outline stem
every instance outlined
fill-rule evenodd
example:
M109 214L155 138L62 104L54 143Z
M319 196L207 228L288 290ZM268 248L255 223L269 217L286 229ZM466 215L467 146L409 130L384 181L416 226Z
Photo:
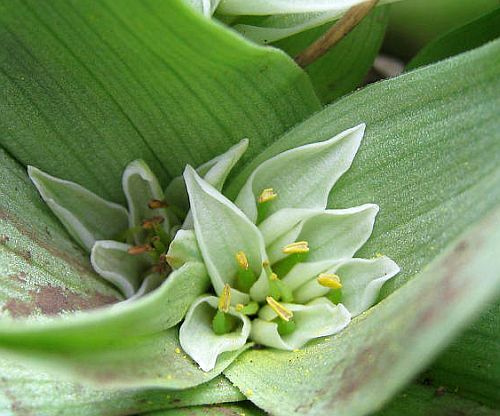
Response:
M299 54L295 58L296 63L303 68L311 64L321 57L325 54L344 37L361 22L361 21L375 6L378 2L378 0L369 0L365 2L349 9L342 18L333 25L334 26L312 44Z

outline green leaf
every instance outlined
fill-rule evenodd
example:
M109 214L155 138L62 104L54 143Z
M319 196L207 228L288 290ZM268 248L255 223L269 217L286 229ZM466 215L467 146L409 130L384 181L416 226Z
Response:
M267 414L254 406L245 403L236 405L231 404L220 406L207 406L191 407L180 409L161 411L152 413L150 416L218 416L222 415L229 416L264 416Z
M162 389L130 390L93 389L88 386L77 383L66 382L45 373L37 371L28 366L2 358L0 362L0 369L2 376L0 383L0 414L5 415L23 415L52 416L56 414L62 416L117 416L161 409L238 401L245 397L223 377L218 377L209 382L192 389L176 391Z
M19 162L36 166L53 175L73 181L114 202L124 201L119 180L127 163L138 158L145 160L163 184L180 173L187 162L197 166L221 153L245 136L253 139L249 157L267 145L288 128L320 108L318 100L306 75L281 51L256 46L219 24L206 18L179 0L164 2L127 0L119 4L111 0L101 0L92 3L58 0L51 2L5 0L0 3L0 35L3 47L0 53L0 123L3 132L0 142Z
M88 342L85 346L70 342L67 337L47 337L39 336L34 332L18 336L6 334L0 337L0 346L4 352L23 359L23 363L27 363L54 374L70 381L79 382L83 381L90 385L129 389L134 388L143 388L186 389L209 381L218 375L241 353L242 349L221 354L214 369L206 373L182 351L178 338L178 328L174 327L165 331L140 337L115 337L106 343L98 343L93 346Z
M28 173L30 177L43 199L65 227L76 242L77 242L89 253L96 240L109 240L124 232L128 227L128 212L123 206L107 201L77 184L51 176L32 166L28 166Z
M224 373L243 392L251 389L254 393L248 398L262 409L277 415L297 415L305 413L309 415L363 415L377 409L408 380L469 321L471 317L482 309L486 301L494 297L500 286L500 259L497 254L500 247L500 207L461 237L414 279L364 314L354 320L347 329L337 335L311 343L301 351L289 353L270 350L254 350L245 354Z
M458 28L452 30L439 37L425 46L406 66L406 70L411 70L421 66L430 64L475 48L495 39L500 37L500 8L493 11Z
M368 258L380 253L390 256L401 268L401 272L384 286L383 291L386 295L413 277L469 225L480 219L500 201L500 128L496 110L500 104L500 97L496 92L500 87L500 79L497 75L500 67L500 41L495 41L478 49L404 75L372 85L340 100L290 131L249 165L232 183L227 192L233 198L256 166L282 151L307 143L323 140L361 122L366 122L367 128L362 144L349 171L339 180L329 198L329 207L350 207L369 202L378 204L380 209L372 236L356 256Z
M360 85L371 67L382 44L389 16L388 7L377 7L368 15L349 33L325 55L305 68L320 99L326 104L354 90ZM280 48L291 56L295 56L305 49L332 27L332 22L287 38L274 43L273 46Z
M452 415L471 416L498 416L498 410L493 408L489 408L477 402L461 398L454 390L450 390L441 386L434 387L416 384L412 384L406 389L392 400L372 416L399 416L403 414L406 416L425 416L429 415L438 416L448 416Z
M62 351L106 348L111 341L118 339L124 340L161 331L177 324L182 319L195 298L207 290L209 283L205 268L201 263L190 263L173 272L159 289L150 294L132 302L122 302L107 308L43 320L42 322L30 320L3 320L0 324L0 345L30 345L35 349L51 348Z

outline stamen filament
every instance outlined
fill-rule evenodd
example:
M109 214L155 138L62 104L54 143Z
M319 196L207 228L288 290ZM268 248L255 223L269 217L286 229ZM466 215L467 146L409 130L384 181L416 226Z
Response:
M293 312L289 310L284 306L278 302L273 298L273 297L270 296L266 297L266 301L273 311L282 319L286 321L289 321L293 316Z

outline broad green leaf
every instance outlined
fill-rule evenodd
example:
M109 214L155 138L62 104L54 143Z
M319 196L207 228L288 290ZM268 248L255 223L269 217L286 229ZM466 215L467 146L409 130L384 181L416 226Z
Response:
M105 200L75 183L53 177L30 165L27 170L30 177L43 199L65 227L76 242L77 242L89 253L96 240L107 240L112 239L125 231L128 227L128 214L126 209L122 206Z
M2 150L0 154L0 218L0 316L5 317L9 316L15 318L42 314L53 315L85 309L91 309L121 300L121 295L94 273L88 260L88 255L72 243L69 236L41 199L27 175L25 170L21 167Z
M264 162L255 168L236 198L236 204L255 224L258 216L257 199L264 189L272 188L277 194L276 199L272 200L267 211L267 217L284 208L325 208L329 192L337 181L349 168L362 140L365 128L365 124L360 124L341 133L323 141L295 148L282 153Z
M410 279L468 226L479 219L500 201L500 128L496 110L500 105L500 79L497 75L500 68L500 41L495 41L478 49L404 75L372 85L338 101L289 132L254 161L232 183L227 192L233 198L254 168L264 161L284 150L308 143L326 139L357 123L366 122L367 130L361 146L350 169L336 185L329 199L329 207L342 208L372 202L381 207L371 238L356 255L369 258L379 253L390 256L401 268L401 272L384 286L382 293L386 295Z
M137 291L141 285L143 276L153 263L151 257L146 253L138 255L131 255L127 252L132 246L112 240L101 240L96 242L92 248L91 255L91 263L95 271L101 276L120 289L120 290L126 298L132 297Z
M478 47L500 36L500 8L483 16L445 34L428 44L408 63L405 70L411 70L452 56Z
M197 166L221 153L245 136L253 140L248 157L253 155L294 124L320 108L319 102L307 77L283 52L254 45L216 22L206 18L180 0L170 0L166 2L125 0L119 4L111 0L99 0L93 3L58 0L52 2L4 0L0 2L0 35L3 47L0 53L0 124L2 128L0 143L20 162L38 167L52 175L73 181L114 202L124 201L119 181L124 168L131 160L144 159L165 186L168 179L180 174L186 162Z
M330 102L354 90L362 84L364 78L370 69L382 43L389 17L388 6L376 8L367 16L348 34L322 57L305 68L318 95L324 104ZM286 38L274 43L273 46L283 50L291 56L295 56L308 47L324 33L331 28L333 23L330 23Z
M84 382L90 385L112 388L122 388L126 389L141 388L187 389L209 381L219 375L243 350L227 352L220 355L214 369L208 372L203 371L182 351L178 338L178 328L174 327L165 331L138 337L115 337L107 342L93 346L89 343L83 346L68 342L68 338L34 336L27 333L24 337L0 336L0 347L4 354L22 358L23 362L72 382Z
M256 407L245 403L236 405L232 404L225 405L189 407L187 408L154 412L149 416L218 416L222 415L229 416L264 416L267 414Z
M53 349L62 351L71 350L101 349L106 348L109 343L117 339L126 341L140 336L161 331L177 324L182 319L195 298L206 291L209 283L205 268L201 263L187 263L177 270L171 273L161 287L152 293L132 302L122 302L111 307L81 313L69 314L59 318L46 319L42 322L27 320L17 320L11 321L4 319L0 324L0 345L31 345L35 348L48 348L51 344Z
M453 415L468 416L498 416L498 410L494 408L490 408L479 403L462 398L455 390L438 385L432 386L415 384L411 385L401 393L397 395L379 411L372 416L399 416L404 414L406 416L449 416Z
M310 344L301 351L288 353L271 350L254 350L245 354L224 373L243 393L250 388L254 394L246 396L259 407L275 415L297 415L305 413L309 415L364 415L377 409L410 379L438 350L442 349L459 330L500 291L500 259L497 254L500 247L500 206L462 236L412 280L367 312L354 320L349 327L335 336L322 339Z
M170 245L166 256L166 260L172 268L177 269L188 262L203 262L203 261L195 235L193 230L186 230L180 229L176 234L175 238Z
M491 304L482 316L458 338L454 340L446 350L441 354L424 374L426 379L432 381L436 386L443 385L447 387L448 391L457 391L462 397L474 400L496 409L500 406L500 399L498 387L500 380L500 356L498 346L498 335L500 331L500 305L498 301Z
M118 416L161 409L229 402L241 400L245 397L223 377L218 377L209 382L192 389L176 391L162 389L130 390L93 389L83 384L66 382L54 377L49 374L37 371L29 366L1 358L0 363L2 378L0 382L0 415L13 415L62 416Z
M238 252L244 251L251 269L257 277L261 274L263 261L267 260L263 238L257 228L235 205L197 175L194 169L188 166L184 175L191 205L195 227L196 238L215 291L217 295L221 293L225 284L229 284L232 289L232 303L248 303L248 295L235 289L235 283L238 272L238 264L235 257Z
M219 335L214 333L212 322L220 300L216 296L205 295L193 302L179 330L179 339L184 352L188 354L193 360L197 362L203 371L209 371L213 369L219 356L225 352L230 351L237 351L244 347L250 333L251 324L249 318L242 314L235 311L232 307L226 314L231 316L236 320L235 329L228 333Z

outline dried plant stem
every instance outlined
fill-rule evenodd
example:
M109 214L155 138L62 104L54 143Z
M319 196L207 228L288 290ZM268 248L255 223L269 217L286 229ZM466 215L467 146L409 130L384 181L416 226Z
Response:
M378 0L369 0L365 2L349 9L341 19L336 23L324 34L312 44L294 58L296 62L300 67L306 67L321 57L331 48L336 44L346 35L359 24L362 19L373 9L378 2Z

